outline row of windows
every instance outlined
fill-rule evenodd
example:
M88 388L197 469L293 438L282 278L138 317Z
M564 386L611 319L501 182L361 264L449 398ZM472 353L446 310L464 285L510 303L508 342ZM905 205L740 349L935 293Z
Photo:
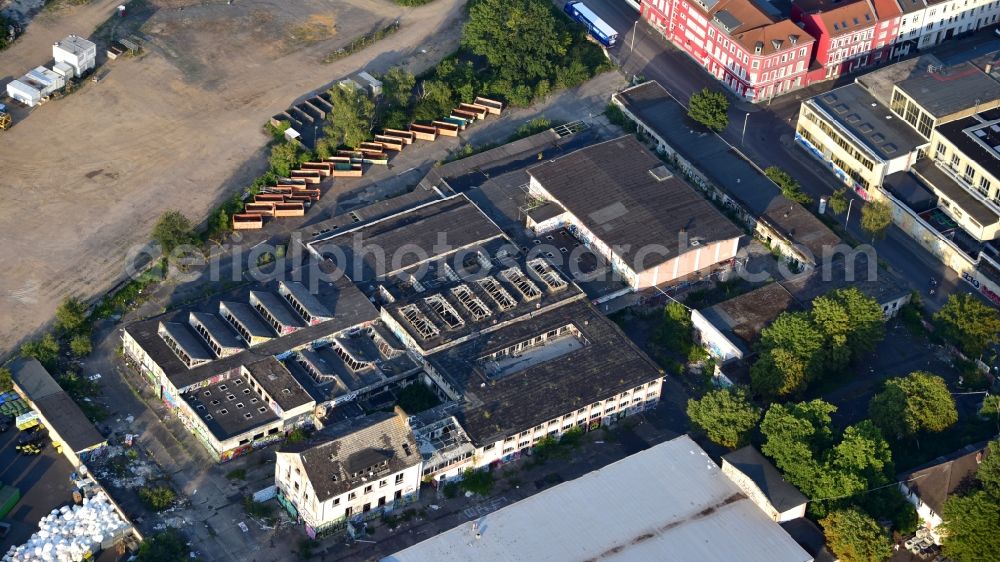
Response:
M860 151L851 144L841 135L836 131L824 120L819 119L815 114L808 110L804 110L804 114L807 119L818 126L827 136L868 170L872 171L874 167L874 163L869 159L862 155Z
M956 177L960 177L971 188L986 198L991 198L1000 203L1000 188L993 194L992 189L993 185L991 179L985 175L977 174L976 170L972 163L963 161L961 155L957 151L951 152L949 160L948 156L949 152L947 146L942 142L938 142L935 147L935 159L942 162L947 162L948 166Z

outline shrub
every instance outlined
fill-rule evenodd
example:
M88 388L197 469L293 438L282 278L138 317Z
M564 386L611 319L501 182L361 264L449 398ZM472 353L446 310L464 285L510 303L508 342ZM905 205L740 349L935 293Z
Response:
M138 496L143 505L148 509L155 512L161 512L171 507L176 499L176 493L170 488L161 484L161 486L149 486L143 487L138 490Z

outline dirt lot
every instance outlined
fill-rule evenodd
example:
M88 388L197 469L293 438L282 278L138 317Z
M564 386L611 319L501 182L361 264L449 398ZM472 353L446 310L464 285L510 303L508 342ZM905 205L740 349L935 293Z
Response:
M261 128L268 118L305 94L363 67L378 73L400 62L419 70L444 56L456 43L461 0L438 0L422 8L404 9L387 0L296 0L235 0L230 6L223 1L132 0L128 18L111 22L119 29L135 28L146 41L146 51L141 57L104 62L103 51L112 26L102 26L120 0L96 0L83 7L68 6L36 15L21 40L0 55L0 86L50 58L52 42L70 33L98 38L100 83L88 83L68 97L41 105L0 136L0 263L0 352L10 350L48 321L61 298L73 294L92 298L122 278L125 252L146 240L154 221L164 210L176 208L200 220L225 194L254 178L264 167L263 149L268 139ZM360 53L326 66L320 59L355 38L398 18L403 22L399 32Z

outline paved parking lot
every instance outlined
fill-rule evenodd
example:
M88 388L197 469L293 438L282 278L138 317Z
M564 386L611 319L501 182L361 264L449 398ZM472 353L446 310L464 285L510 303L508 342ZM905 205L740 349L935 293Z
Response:
M12 524L10 532L0 543L0 552L5 552L12 545L24 543L37 529L37 524L41 517L53 509L71 501L72 485L69 478L74 469L65 457L57 453L49 441L40 455L34 456L21 455L14 449L21 432L12 426L8 431L0 434L0 482L18 487L21 492L22 498L12 511L1 521Z

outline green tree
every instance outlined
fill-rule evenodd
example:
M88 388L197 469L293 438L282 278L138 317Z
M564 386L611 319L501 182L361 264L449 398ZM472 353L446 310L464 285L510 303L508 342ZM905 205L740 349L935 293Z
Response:
M10 391L13 387L12 373L9 368L5 367L0 367L0 393L4 393Z
M56 311L55 327L58 331L65 334L75 333L83 327L84 327L87 321L87 305L82 301L75 297L66 297Z
M729 123L728 113L729 99L724 93L704 89L692 95L688 103L688 117L716 132L721 132Z
M979 481L986 492L999 501L1000 501L1000 441L995 440L988 443L986 454L979 466L977 470L976 477Z
M900 438L913 435L920 432L941 432L957 422L958 416L954 400L942 378L929 373L918 371L905 377L888 379L884 390L873 397L870 404L870 415L872 420L889 435Z
M807 386L809 378L809 365L794 353L784 348L774 348L762 352L752 366L750 371L752 388L761 396L769 399L791 396L803 391Z
M452 90L448 84L439 80L427 80L422 83L418 100L414 108L414 119L420 121L427 121L446 117L455 106Z
M836 411L836 407L821 400L787 404L772 404L765 414L760 427L765 440L760 451L775 461L775 465L784 473L789 482L798 487L808 496L813 496L813 491L817 487L814 483L821 471L822 467L814 452L829 449L832 444L831 414Z
M85 333L83 333L74 335L70 341L70 349L74 356L81 358L90 354L92 350L92 344L90 335Z
M802 204L811 204L814 200L802 191L800 183L784 170L776 166L769 166L764 171L765 175L775 183L781 190L783 195L789 200L798 202Z
M1000 395L986 395L979 410L979 415L988 418L1000 418Z
M990 346L1000 343L1000 312L969 294L949 295L948 301L934 316L934 321L940 329L943 336L955 344L967 355L975 357L981 356Z
M855 508L833 511L820 522L830 549L843 562L880 562L888 559L892 554L892 543L883 529L873 518Z
M837 215L842 215L848 210L849 202L847 195L847 189L845 186L834 191L829 199L828 204L833 213Z
M178 211L172 210L164 213L154 227L151 236L153 241L159 244L164 255L169 255L179 246L192 243L195 239L193 226L187 217Z
M866 203L861 210L861 228L874 239L882 239L892 222L891 208L888 203L880 201L873 200Z
M411 98L416 82L415 78L412 73L401 67L393 67L380 77L383 84L382 91L382 95L385 103L392 107L404 108L409 106Z
M830 415L836 411L835 407L819 399L808 402L789 404L774 404L768 410L761 425L761 431L765 439L761 451L772 458L787 480L812 499L810 509L814 514L823 515L829 509L844 505L849 499L869 489L888 484L894 471L890 449L878 428L867 420L847 428L838 441L832 430Z
M760 409L753 405L743 388L718 389L708 392L700 399L689 399L687 405L687 414L693 425L703 431L714 443L730 448L735 448L747 442L749 432L756 426L761 414Z
M553 74L559 62L565 57L573 39L550 2L543 0L474 0L469 3L469 18L463 30L462 45L474 54L485 57L492 69L502 78L520 83L527 81L532 84Z
M356 147L369 139L376 106L364 90L336 85L329 92L332 109L327 116L327 122L324 128L325 140L332 146L346 146L352 148Z
M51 370L57 365L59 350L59 344L51 333L47 333L40 339L23 344L20 351L22 356L31 357L37 360L47 368Z
M271 171L278 176L283 177L288 177L293 169L301 163L308 160L309 156L298 141L286 140L272 145L269 161L271 167Z
M653 342L658 345L687 357L694 342L693 326L689 311L683 304L672 301L665 307L662 321L653 334Z
M945 500L943 511L943 525L944 537L942 546L943 554L952 560L961 561L976 561L993 559L989 553L1000 553L1000 535L997 531L1000 527L1000 502L985 491L977 491L966 496L954 495Z
M881 306L876 300L865 295L855 287L836 290L813 300L811 314L812 322L825 337L824 352L826 357L825 366L828 371L842 368L848 361L857 360L871 353L884 337L884 327L885 319Z
M187 541L180 531L168 526L166 529L148 536L140 545L136 555L135 562L175 562L181 560L190 560L190 550L187 545Z

